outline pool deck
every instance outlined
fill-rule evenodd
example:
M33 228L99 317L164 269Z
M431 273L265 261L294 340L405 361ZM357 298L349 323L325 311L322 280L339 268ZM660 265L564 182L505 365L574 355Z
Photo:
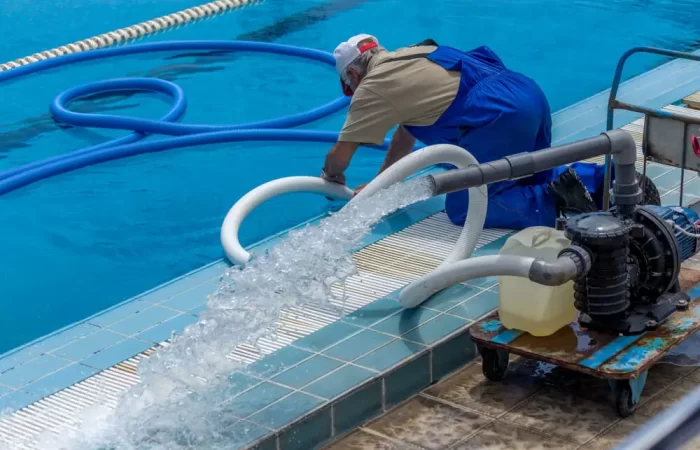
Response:
M277 339L261 342L259 349L242 345L229 356L248 365L244 371L233 375L238 392L231 413L239 420L230 427L231 448L290 449L307 450L331 442L416 395L434 383L467 366L455 376L433 386L396 410L404 412L379 418L336 446L340 448L480 448L465 444L468 435L487 441L497 435L513 435L524 443L541 438L541 431L561 440L562 448L584 445L618 423L609 418L600 430L592 426L579 428L587 432L573 437L554 433L564 425L543 413L538 419L516 413L522 402L558 405L547 387L522 387L518 381L505 389L479 385L472 374L478 372L475 349L468 335L468 325L496 308L498 296L496 279L480 279L452 287L415 310L403 311L396 300L397 292L409 282L434 269L449 252L460 231L445 217L442 198L435 198L397 212L378 225L353 255L359 272L334 289L346 291L345 316L323 309L284 310ZM78 323L0 356L0 407L9 413L0 420L0 448L34 449L37 436L46 431L57 434L76 423L81 411L98 402L115 405L118 397L138 381L137 362L168 343L172 335L194 322L229 265L223 261L217 261ZM619 96L628 101L662 108L700 89L700 65L682 61L673 61L623 84ZM553 134L557 145L605 131L606 92L555 113ZM661 191L663 204L678 204L679 169L650 163L646 169ZM420 423L431 427L443 422L466 424L453 429L462 437L444 446L427 427L420 438L409 436ZM497 253L509 231L485 229L475 254ZM700 178L688 171L684 187L684 205L700 200ZM618 113L616 122L640 140L643 122L634 114ZM700 378L689 369L666 384L674 392ZM494 410L483 409L473 392L484 392L483 398L500 399L508 404ZM597 403L591 396L585 409L562 406L558 409L584 418ZM284 238L285 232L250 247L254 253L266 250ZM377 439L376 447L351 443ZM528 362L522 362L522 371L527 372ZM630 421L643 420L643 414Z
M365 450L369 449L396 450L446 449L455 450L611 450L631 433L700 385L700 368L658 364L650 370L637 413L629 418L621 419L616 414L607 381L570 372L524 359L512 360L509 371L502 382L489 382L483 377L480 360L475 360L452 376L435 384L388 413L362 426L337 443L330 445L326 450ZM696 439L682 449L687 450L700 450L700 439Z

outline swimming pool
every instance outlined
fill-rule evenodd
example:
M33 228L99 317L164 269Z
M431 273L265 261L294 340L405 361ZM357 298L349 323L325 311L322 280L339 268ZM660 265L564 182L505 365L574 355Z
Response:
M225 212L243 193L271 179L292 175L318 175L327 144L238 143L205 146L131 158L76 171L0 197L0 271L3 275L0 353L112 305L221 256L218 231ZM525 72L542 84L554 111L608 87L617 58L632 45L653 45L682 50L696 47L700 25L682 20L685 12L700 5L700 1L614 2L577 2L564 5L555 0L488 2L445 1L428 7L417 1L342 0L268 2L152 37L148 41L179 39L244 39L268 41L332 50L337 42L357 32L372 32L390 49L430 37L456 47L491 46L512 68ZM111 139L121 133L59 127L47 116L48 104L57 93L78 83L122 76L158 76L178 83L189 97L185 123L236 123L280 116L323 104L340 94L332 68L293 59L259 55L184 54L180 52L119 58L77 65L1 85L0 170ZM273 201L256 210L242 229L242 242L250 243L328 209L328 202L314 196L300 195ZM78 108L157 118L169 105L158 95L128 93L121 97L100 97L79 104ZM368 149L360 151L349 172L349 184L356 185L372 178L383 154ZM641 58L631 61L626 77L642 72L662 60ZM342 113L303 128L337 130L343 123ZM58 36L46 46L55 46L108 29L101 28L81 36ZM16 15L26 28L36 25L36 16ZM149 10L149 16L137 17L133 22L164 13ZM106 21L111 14L96 10ZM173 10L193 4L176 4Z

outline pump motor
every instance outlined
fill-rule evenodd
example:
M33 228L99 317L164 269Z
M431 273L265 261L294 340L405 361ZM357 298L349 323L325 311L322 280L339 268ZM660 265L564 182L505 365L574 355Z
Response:
M700 217L689 208L642 205L622 214L614 207L608 211L582 214L568 219L564 227L572 245L585 249L591 256L591 269L580 279L575 280L575 306L581 313L578 321L587 328L618 332L624 334L636 334L655 328L676 310L688 308L690 297L681 291L678 279L681 263L697 253Z

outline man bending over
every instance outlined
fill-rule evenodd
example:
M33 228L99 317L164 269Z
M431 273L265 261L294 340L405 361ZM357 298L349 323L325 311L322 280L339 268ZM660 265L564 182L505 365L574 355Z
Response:
M348 115L337 143L327 154L321 177L327 180L345 184L344 174L357 148L364 144L382 144L388 131L398 125L379 173L410 153L417 139L426 145L453 144L467 149L481 164L522 152L530 152L550 147L552 119L549 104L543 92L533 80L519 73L509 70L492 50L484 46L465 52L428 40L416 45L390 52L381 47L375 37L361 33L342 43L335 50L336 67L344 94L352 97ZM489 199L485 227L519 229L537 225L552 226L561 213L590 212L601 208L605 166L591 163L575 163L570 166L561 166L523 179L489 184ZM468 206L468 190L447 194L445 207L450 220L457 225L464 225ZM658 203L658 193L648 180L646 192L654 191L656 198L650 200Z

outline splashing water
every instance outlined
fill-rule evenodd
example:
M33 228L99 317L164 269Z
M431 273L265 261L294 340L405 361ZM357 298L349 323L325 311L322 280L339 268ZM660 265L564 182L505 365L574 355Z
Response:
M158 450L197 449L216 450L230 447L232 437L225 431L238 421L231 399L229 376L243 365L226 357L240 344L256 344L261 338L274 336L277 321L282 309L311 304L332 307L331 285L342 281L357 271L350 253L376 223L391 212L430 197L432 186L425 178L418 178L407 182L396 184L360 202L352 202L317 225L290 232L287 238L263 256L253 260L244 268L234 268L226 274L218 291L209 297L207 310L203 311L198 322L188 327L167 347L160 349L139 365L141 383L124 394L114 411L101 405L84 412L81 422L57 444L55 435L48 438L41 448L56 450Z

